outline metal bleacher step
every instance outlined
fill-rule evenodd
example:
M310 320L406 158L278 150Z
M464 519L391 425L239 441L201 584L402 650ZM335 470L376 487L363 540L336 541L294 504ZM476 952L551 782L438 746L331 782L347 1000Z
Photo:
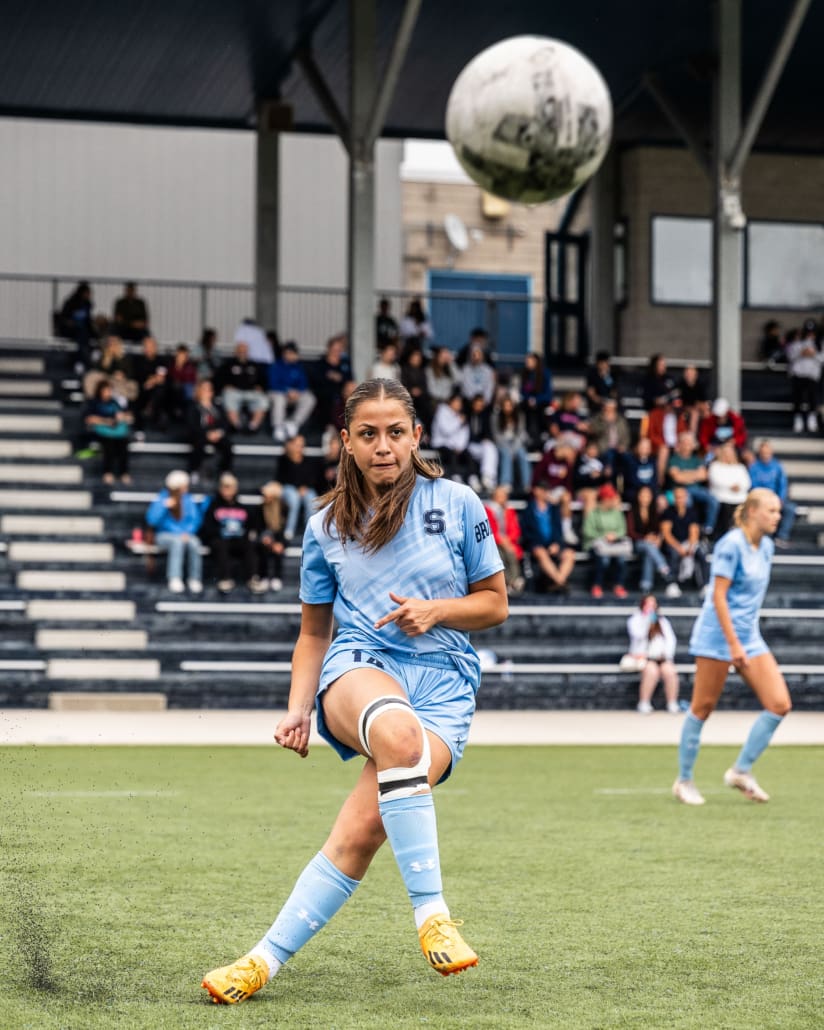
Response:
M20 465L0 462L0 482L75 485L83 482L83 468L79 465L62 464L50 465Z
M92 494L88 491L40 490L0 490L0 509L6 508L40 510L86 510L92 508Z
M165 694L154 692L103 692L67 691L51 691L48 696L48 706L51 710L62 711L160 711L167 709L167 698Z
M116 622L133 622L136 616L136 603L132 600L74 600L36 599L27 601L25 610L27 618L32 621L81 622L100 620L107 623Z
M40 650L63 651L145 651L148 643L148 636L145 630L105 629L67 629L39 628L35 635L35 645Z
M0 518L0 533L5 535L48 536L101 536L104 531L104 522L100 516L73 516L7 515Z
M22 433L61 434L63 429L63 421L61 416L5 414L0 414L0 433Z
M160 678L160 662L154 659L135 659L53 658L46 663L46 678L53 680L156 680Z
M36 562L103 563L110 564L114 558L114 549L112 543L97 543L75 542L63 543L51 541L25 541L15 540L9 544L7 556L11 562Z
M126 575L122 572L47 570L23 570L16 575L17 589L33 591L121 592L126 589Z
M48 397L52 395L53 387L51 382L45 379L0 379L0 396L11 397Z
M5 457L23 459L59 459L71 456L71 443L65 440L16 439L0 439L0 458Z
M45 359L41 357L4 357L0 359L0 374L25 375L42 375L45 371Z
M771 436L770 441L775 455L783 459L784 456L792 456L805 455L824 458L824 438L817 437L779 436Z
M789 489L790 498L798 502L824 502L824 483L818 482L791 482Z

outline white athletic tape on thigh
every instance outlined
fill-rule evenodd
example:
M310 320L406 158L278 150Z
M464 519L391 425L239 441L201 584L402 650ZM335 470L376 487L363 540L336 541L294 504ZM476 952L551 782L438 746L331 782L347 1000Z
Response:
M369 736L372 724L377 717L389 711L396 710L408 712L414 715L414 710L408 700L394 695L384 695L373 700L362 710L358 722L358 730L360 742L364 751L371 758L372 753L368 743Z

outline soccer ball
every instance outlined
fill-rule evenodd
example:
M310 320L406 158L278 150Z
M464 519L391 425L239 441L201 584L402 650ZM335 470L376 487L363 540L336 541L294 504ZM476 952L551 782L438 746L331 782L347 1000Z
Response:
M596 67L574 47L547 37L519 36L501 41L481 52L467 64L453 84L446 110L446 133L458 159L467 174L486 191L508 200L530 204L556 199L574 190L595 173L608 149L612 125L612 108L608 87Z

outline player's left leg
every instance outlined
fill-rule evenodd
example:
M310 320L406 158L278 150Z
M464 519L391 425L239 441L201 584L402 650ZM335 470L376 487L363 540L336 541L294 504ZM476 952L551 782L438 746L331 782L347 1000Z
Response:
M791 708L790 694L783 676L773 655L767 652L749 660L741 674L758 698L764 709L756 719L733 767L725 773L724 780L727 785L739 790L753 800L766 803L770 797L757 782L751 772L752 766L767 747L775 731Z

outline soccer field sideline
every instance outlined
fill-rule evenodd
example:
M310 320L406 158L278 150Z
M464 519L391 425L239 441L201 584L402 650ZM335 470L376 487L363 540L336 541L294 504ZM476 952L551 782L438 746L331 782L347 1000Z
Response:
M272 743L272 733L282 713L274 710L168 710L155 712L53 711L42 709L0 709L0 745L92 745L107 746L184 745L203 746L226 745L267 745ZM469 738L469 745L677 745L683 717L660 712L644 717L632 711L480 711L475 714ZM772 745L824 745L824 712L791 712L777 731ZM755 717L755 711L719 711L708 721L702 737L702 745L738 745L743 741ZM313 730L311 744L326 746Z

